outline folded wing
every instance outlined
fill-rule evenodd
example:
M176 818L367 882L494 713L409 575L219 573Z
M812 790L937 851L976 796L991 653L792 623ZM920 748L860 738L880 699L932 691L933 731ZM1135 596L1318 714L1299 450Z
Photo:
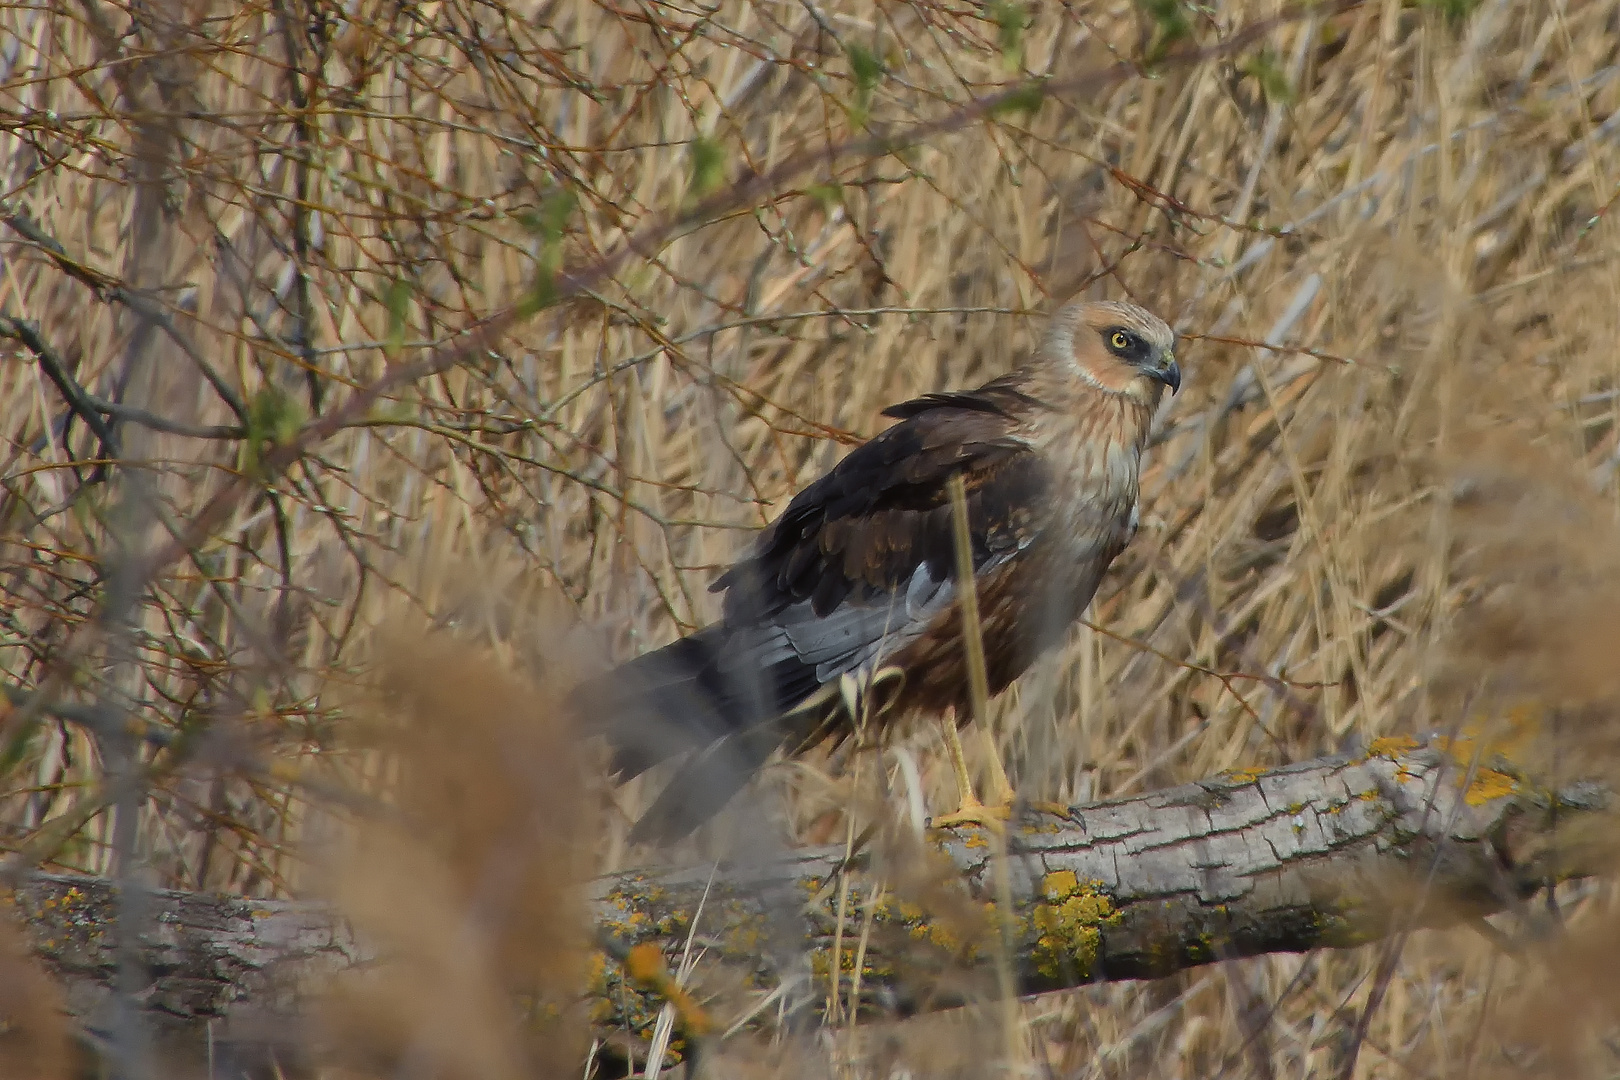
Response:
M637 828L640 838L681 836L722 806L773 751L848 732L835 688L843 675L870 673L949 610L954 600L955 546L949 483L954 474L964 477L975 575L984 575L1017 558L1038 533L1052 481L1046 465L1021 434L1021 418L1033 403L1009 385L993 383L975 392L927 396L886 410L902 421L861 447L797 495L755 542L750 553L720 577L711 589L725 592L721 622L633 661L580 689L580 707L600 724L614 750L613 767L629 777L673 755L696 751Z

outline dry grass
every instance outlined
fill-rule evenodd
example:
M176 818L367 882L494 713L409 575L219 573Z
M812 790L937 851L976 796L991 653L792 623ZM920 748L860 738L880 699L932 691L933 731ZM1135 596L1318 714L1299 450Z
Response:
M1620 2L1514 0L1282 10L1263 0L1181 11L1205 56L1152 73L1111 67L1152 47L1153 20L1120 0L1037 5L1017 42L966 6L868 0L704 6L561 3L178 5L145 14L88 2L75 6L0 3L0 657L9 685L108 710L64 718L25 704L0 717L0 838L24 860L104 874L142 863L165 885L271 894L318 888L298 846L322 838L332 788L397 791L398 770L350 708L383 624L434 620L494 649L506 671L459 645L413 654L424 718L455 723L573 672L538 630L558 595L615 658L642 651L717 613L704 584L758 526L905 395L979 381L1013 364L1045 309L1078 289L1139 299L1181 330L1188 385L1167 410L1144 484L1144 528L1095 601L1094 622L996 708L999 747L1027 795L1078 800L1305 757L1392 732L1514 721L1520 759L1557 772L1611 773L1618 756L1620 339ZM1567 933L1510 958L1459 932L1353 953L1230 964L1159 983L1030 1001L1019 1019L1023 1054L1051 1076L1332 1076L1348 1066L1358 1019L1376 997L1354 1076L1613 1075L1616 926L1605 892L1583 892ZM399 361L419 359L529 293L558 267L606 275L442 372L359 414L232 511L204 544L128 591L134 559L185 527L212 494ZM737 1075L984 1076L1004 1043L991 1011L721 1044ZM433 933L450 934L520 796L478 783L518 734L499 722L429 755L469 797L416 807L453 823L385 880L419 866ZM841 840L858 816L907 812L898 759L863 756L779 768L787 809L722 819L699 847ZM817 159L827 147L940 119L1023 73L1077 88L928 138ZM736 178L801 156L810 164L653 246L636 239ZM526 1050L488 1039L425 1037L446 1075L505 1075ZM419 1007L458 986L510 989L510 970L448 965L443 940L421 954ZM604 797L597 866L624 866L626 825L653 790L638 782ZM907 742L930 807L949 799L949 774L929 731ZM121 408L101 434L70 410L48 369ZM105 719L132 707L148 726L139 741ZM553 740L555 711L522 711ZM449 836L480 856L443 861Z

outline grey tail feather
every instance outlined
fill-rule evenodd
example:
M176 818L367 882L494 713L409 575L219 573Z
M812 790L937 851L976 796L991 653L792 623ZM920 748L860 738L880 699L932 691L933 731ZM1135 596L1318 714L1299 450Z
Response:
M837 703L836 687L827 687L790 711L757 722L702 749L683 763L655 800L634 825L629 835L630 841L669 844L684 838L722 809L746 785L776 750L805 746L836 733Z
M670 842L686 836L725 805L783 741L779 694L796 692L797 687L781 685L784 676L813 679L813 667L792 663L762 670L750 664L749 629L738 630L719 623L636 658L575 688L569 705L587 733L603 737L611 750L610 770L623 782L669 759L688 757L631 833L632 841Z
M773 627L732 627L718 623L630 661L579 686L572 695L571 706L587 732L604 737L612 751L610 770L625 781L667 760L690 755L633 830L630 839L671 841L685 836L721 809L779 747L803 741L824 728L829 688L818 684L815 665L788 654L760 664L759 636L772 634Z
M713 626L634 659L575 688L570 702L589 733L604 736L612 751L611 771L625 781L668 759L708 746L774 712L750 687L731 685L740 680L725 678L719 669L732 637L723 626Z
M747 731L723 739L700 752L683 764L632 828L628 838L635 843L669 844L683 839L721 810L749 781L784 739L784 734L776 723L763 723Z

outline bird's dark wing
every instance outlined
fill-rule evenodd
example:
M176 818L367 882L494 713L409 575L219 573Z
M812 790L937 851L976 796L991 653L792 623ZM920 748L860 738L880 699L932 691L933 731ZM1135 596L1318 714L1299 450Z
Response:
M758 623L808 600L811 609L789 621L826 618L852 599L857 605L896 600L918 586L917 572L925 566L932 581L946 581L955 556L948 481L960 473L966 490L975 565L1029 543L1039 503L1049 486L1048 470L1020 433L1016 399L980 392L929 395L885 410L903 421L859 448L798 494L757 540L751 553L713 583L711 591L726 590L725 622L738 625Z
M1012 373L992 381L974 390L966 391L932 393L887 407L881 414L898 419L904 419L937 409L948 408L995 414L1015 419L1019 414L1040 406L1041 402L1023 391L1020 386L1023 379L1019 373Z
M750 553L711 586L726 592L722 622L622 666L597 683L590 711L607 720L616 771L628 777L685 750L701 751L672 782L638 827L640 835L680 836L719 808L778 746L802 743L826 733L827 710L794 711L811 699L829 698L843 674L870 672L949 609L954 599L955 535L948 483L954 475L963 476L975 572L981 574L1016 556L1036 538L1052 482L1046 465L1019 434L1018 401L1011 393L933 395L889 409L903 421L861 446L801 492L755 542Z

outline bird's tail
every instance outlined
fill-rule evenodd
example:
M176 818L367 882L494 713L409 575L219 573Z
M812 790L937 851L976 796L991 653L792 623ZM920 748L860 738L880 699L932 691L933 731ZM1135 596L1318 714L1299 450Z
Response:
M755 773L786 740L775 722L767 721L748 730L725 738L700 751L681 765L654 802L635 823L629 834L630 842L667 844L683 839L721 810L744 788Z
M588 731L603 736L611 751L610 769L621 779L629 779L664 761L691 754L631 832L633 841L671 842L686 836L729 802L780 745L791 740L799 723L782 717L780 672L758 663L759 651L750 647L746 632L716 624L581 684L574 692L571 704Z

